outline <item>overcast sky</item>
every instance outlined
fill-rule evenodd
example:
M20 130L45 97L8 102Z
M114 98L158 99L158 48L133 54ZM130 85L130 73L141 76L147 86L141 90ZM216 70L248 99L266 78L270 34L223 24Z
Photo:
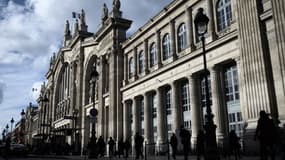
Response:
M31 101L35 106L40 86L45 79L45 74L48 70L49 60L53 52L57 52L63 39L64 28L65 20L69 19L72 24L74 21L71 16L74 11L79 13L82 8L85 10L89 33L97 31L100 20L103 3L106 3L110 12L112 0L0 0L0 130L1 134L7 123L10 125L10 121L13 116L17 122L20 118L20 113ZM165 5L169 4L173 0L121 0L121 9L123 12L123 17L133 21L132 27L129 29L128 34L132 34L135 30L145 24L147 20L157 14ZM38 88L38 91L32 93L32 88Z

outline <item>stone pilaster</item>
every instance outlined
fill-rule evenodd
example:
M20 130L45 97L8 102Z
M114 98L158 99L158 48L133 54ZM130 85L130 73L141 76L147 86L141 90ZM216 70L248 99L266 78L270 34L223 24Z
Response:
M193 23L192 12L192 8L190 7L188 8L187 6L185 13L186 11L186 20L187 18L186 23L187 43L190 48L190 49L192 52L195 48L194 42L194 38L193 34L194 36L193 30L194 32L193 27L194 29Z
M103 96L103 92L106 81L104 79L104 72L106 72L106 68L105 64L106 66L105 61L106 61L104 56L100 56L100 67L98 73L99 71L98 88L98 107L99 105L98 115L97 120L98 118L98 135L104 135L104 123L105 116L104 112L105 106Z
M156 40L157 54L157 63L158 67L161 67L162 63L161 54L161 37L160 33L161 35L160 31L156 31Z
M210 68L211 83L211 87L212 91L211 90L212 96L212 106L214 117L214 122L217 127L216 130L216 137L218 142L218 146L220 147L224 147L226 145L225 141L226 142L228 136L227 121L226 122L227 116L227 112L224 98L225 97L220 95L224 95L222 90L223 90L222 86L224 86L222 82L225 79L221 78L222 75L220 66L215 66L212 68Z
M177 55L176 44L176 39L175 24L175 20L172 19L170 22L170 31L171 47L171 53L173 57L174 60L177 59Z
M130 113L131 101L127 100L124 102L123 111L123 116L124 114L123 121L123 130L124 128L123 133L124 141L129 140L131 137L131 126Z
M129 67L128 60L128 56L126 53L124 56L124 85L128 84L128 71L129 73L128 68Z
M213 0L207 0L208 10L209 21L209 25L208 32L209 34L212 38L214 41L217 37L215 28L215 24L214 21L215 23L214 13Z
M183 123L182 114L182 109L181 105L179 105L178 101L179 93L182 93L178 91L178 84L176 83L179 83L175 81L171 83L172 95L171 93L172 97L172 101L173 117L173 128L172 128L174 133L176 133L176 135L179 135L178 132L180 128L180 127Z
M110 87L109 92L110 96L109 115L110 115L109 120L109 135L115 139L116 141L117 137L117 94L117 77L117 56L115 52L113 50L110 55L110 72L109 81Z
M149 71L149 54L148 43L148 39L145 39L144 42L144 53L145 53L144 57L145 55L144 59L144 63L145 67L144 68L145 70L144 71L146 75Z
M190 98L191 116L191 127L192 132L191 141L192 147L196 148L197 141L197 137L199 132L202 128L202 120L201 115L202 117L202 111L200 101L199 87L198 76L194 74L193 74L188 77L189 81Z
M145 136L145 140L147 144L153 143L152 130L151 121L152 123L152 110L150 104L149 93L145 93L144 96L144 122Z
M133 58L134 62L133 60L134 64L134 78L137 79L138 77L138 66L137 51L137 47L134 47L133 50Z

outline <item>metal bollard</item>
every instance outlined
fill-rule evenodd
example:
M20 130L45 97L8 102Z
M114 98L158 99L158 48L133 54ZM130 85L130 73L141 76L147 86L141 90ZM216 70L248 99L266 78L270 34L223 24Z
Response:
M145 154L144 159L147 160L147 153L146 148L147 150L147 144L145 140Z
M170 151L169 142L167 138L167 142L168 154L168 160L170 160Z

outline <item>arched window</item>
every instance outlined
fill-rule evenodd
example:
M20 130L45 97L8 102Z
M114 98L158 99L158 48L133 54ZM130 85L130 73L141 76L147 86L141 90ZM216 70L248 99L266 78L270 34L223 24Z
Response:
M178 33L177 38L178 36L177 40L178 38L178 51L180 51L186 48L187 41L186 40L186 26L183 22L179 27L178 29Z
M230 26L230 25L232 18L231 4L231 0L219 0L218 4L217 5L217 17L218 31L222 31L223 30L227 27Z
M129 59L129 78L132 78L134 75L134 62L133 57Z
M152 43L150 47L150 65L151 67L155 65L157 63L157 59L156 44L154 43Z
M162 47L163 51L163 60L165 60L169 58L171 56L170 51L170 37L168 33L164 35L162 43L163 49Z
M140 51L139 56L139 72L140 74L143 73L144 69L144 51Z

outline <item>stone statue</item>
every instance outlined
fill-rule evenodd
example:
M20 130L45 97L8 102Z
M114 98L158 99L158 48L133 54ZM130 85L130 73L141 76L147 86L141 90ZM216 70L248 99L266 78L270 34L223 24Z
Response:
M65 29L65 35L70 35L70 25L68 20L66 20Z
M120 9L121 3L120 5L120 0L113 0L113 11L119 11Z
M80 18L80 23L84 25L86 24L85 13L85 12L82 8Z
M102 17L102 18L103 23L108 17L108 9L106 4L104 2L103 6Z

